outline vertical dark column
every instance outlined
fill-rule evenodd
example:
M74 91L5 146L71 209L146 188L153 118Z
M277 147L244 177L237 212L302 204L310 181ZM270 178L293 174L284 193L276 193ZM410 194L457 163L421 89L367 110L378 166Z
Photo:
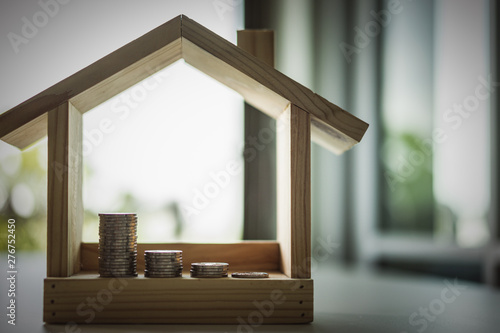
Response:
M276 240L276 137L269 138L267 134L271 131L266 131L264 140L260 139L259 132L266 128L274 128L276 121L249 105L245 103L244 130L245 149L255 151L257 154L245 154L244 169L244 228L243 239L248 240L252 239L267 240ZM272 1L255 0L257 1L245 1L245 29L271 29Z

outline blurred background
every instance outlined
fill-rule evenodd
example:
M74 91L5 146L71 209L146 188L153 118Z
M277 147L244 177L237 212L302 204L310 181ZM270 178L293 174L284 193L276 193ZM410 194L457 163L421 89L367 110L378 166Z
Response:
M498 8L497 0L324 1L319 0L267 1L220 0L208 1L19 1L0 4L0 112L6 111L170 19L183 13L235 44L237 29L274 28L276 69L371 124L361 143L340 157L312 144L313 265L355 265L444 276L500 286L498 199ZM84 242L98 242L98 212L132 211L139 213L139 242L232 242L243 239L267 240L276 238L275 140L260 145L258 156L250 162L243 158L243 150L263 127L273 126L273 120L246 105L238 94L180 61L84 114ZM0 184L1 252L6 250L7 219L17 219L17 251L45 251L46 234L47 143L45 139L22 152L0 141ZM228 162L238 166L238 173L225 178Z

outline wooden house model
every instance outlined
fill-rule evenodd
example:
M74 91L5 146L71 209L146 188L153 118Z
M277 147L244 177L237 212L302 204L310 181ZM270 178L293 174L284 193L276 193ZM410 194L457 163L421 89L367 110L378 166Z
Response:
M180 15L8 111L0 115L0 139L21 149L48 135L47 274L44 285L43 319L48 323L224 323L231 324L306 323L313 321L313 282L310 268L311 248L310 155L311 139L336 153L342 153L360 141L367 129L367 124L276 70L272 66L215 34L186 16ZM229 263L231 271L263 271L271 273L269 279L236 279L232 278L208 279L191 278L187 273L181 278L166 279L162 278L150 279L143 276L145 244L138 244L138 278L100 278L97 273L98 244L81 242L83 218L82 183L82 116L86 112L179 59L183 59L189 64L241 94L245 101L271 117L281 120L285 128L277 132L277 241L247 241L231 244L147 244L148 249L183 249L184 268L197 261L223 261ZM88 304L88 299L94 299L97 305Z

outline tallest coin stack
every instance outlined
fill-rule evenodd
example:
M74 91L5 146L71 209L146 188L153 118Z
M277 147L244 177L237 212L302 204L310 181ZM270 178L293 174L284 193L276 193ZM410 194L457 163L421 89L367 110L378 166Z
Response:
M101 277L116 277L137 276L137 215L133 213L115 213L111 214L99 214L99 273Z

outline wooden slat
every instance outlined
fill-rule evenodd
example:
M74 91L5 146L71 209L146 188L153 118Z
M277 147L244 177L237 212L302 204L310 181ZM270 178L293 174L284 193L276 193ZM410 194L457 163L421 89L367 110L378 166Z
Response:
M80 247L83 222L82 177L82 114L68 102L67 102L48 113L48 176L47 231L47 275L53 277L62 277L69 276L79 271L80 267Z
M311 145L310 136L310 116L307 112L292 104L286 109L278 120L277 141L277 192L278 196L277 209L277 238L280 244L282 271L292 278L310 278L311 239L311 205L310 172L310 149Z
M331 136L332 144L336 146L338 151L345 149L345 143L351 139L356 143L360 141L369 125L339 107L314 93L310 90L286 76L260 60L239 48L187 17L183 16L182 24L183 58L190 64L241 94L247 102L269 115L276 118L286 106L289 103L296 105L335 130L342 137L338 145L336 136Z
M166 244L138 244L137 268L140 273L144 270L144 250L171 249L183 250L183 264L185 268L190 266L192 262L208 261L225 262L229 263L230 267L233 271L239 269L255 271L275 271L279 270L280 257L279 246L277 242L266 241L258 242L247 242L228 244L192 244L188 243ZM98 243L81 243L81 254L82 270L89 271L98 269Z
M77 323L187 323L238 324L248 321L249 316L255 316L263 319L261 324L280 323L305 323L313 320L313 281L309 279L291 279L287 278L261 279L256 280L227 278L215 279L201 279L188 277L168 279L154 279L141 277L134 278L101 278L95 277L47 278L44 282L44 321L50 323L66 323L70 321Z
M24 149L47 135L47 128L48 114L44 113L37 118L23 125L9 133L4 136L2 140L10 144L15 146L20 149Z
M44 128L37 120L39 117L70 99L75 98L74 105L83 113L152 74L156 71L170 64L181 57L181 47L179 39L181 35L181 16L178 16L157 28L108 55L19 105L1 115L0 116L0 138L16 147L23 148L39 139ZM37 131L25 131L22 136L8 136L13 132L25 125L29 127L36 127Z

